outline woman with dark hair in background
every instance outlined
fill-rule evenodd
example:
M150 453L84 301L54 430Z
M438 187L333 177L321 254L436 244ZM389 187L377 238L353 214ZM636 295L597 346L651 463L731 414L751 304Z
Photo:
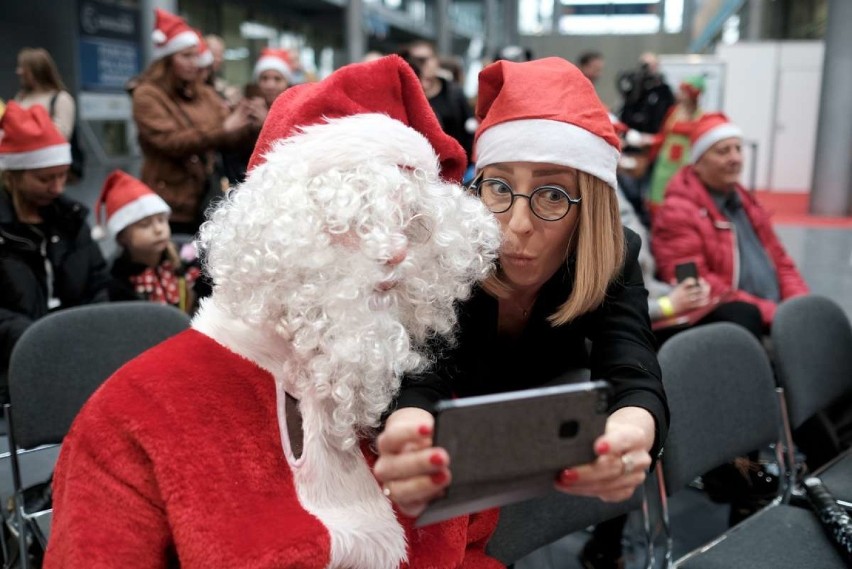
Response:
M213 176L214 150L234 147L256 134L263 120L253 116L248 105L240 104L231 112L212 88L200 82L197 61L199 40L197 34L180 18L162 10L156 10L157 20L153 36L155 59L144 73L132 94L134 119L137 123L139 140L144 156L140 179L163 198L173 211L170 224L174 233L195 233L203 219L205 201L221 193L221 182Z

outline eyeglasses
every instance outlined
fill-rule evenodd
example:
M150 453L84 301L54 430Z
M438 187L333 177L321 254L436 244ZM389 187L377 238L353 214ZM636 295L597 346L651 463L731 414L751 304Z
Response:
M484 179L475 179L469 188L473 193L479 197L491 212L497 214L506 212L513 206L515 198L525 198L529 200L530 209L535 216L546 221L557 221L565 217L569 212L572 205L578 205L582 198L572 198L563 188L548 185L537 187L529 195L514 193L512 187L500 179L486 178Z

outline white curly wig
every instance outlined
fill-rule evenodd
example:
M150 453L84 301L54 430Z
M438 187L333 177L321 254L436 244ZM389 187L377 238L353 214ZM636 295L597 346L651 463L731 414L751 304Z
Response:
M251 326L271 327L295 356L286 364L287 392L321 405L329 419L323 430L330 443L344 450L354 447L359 437L374 428L398 391L401 374L421 369L429 362L424 343L433 335L450 336L455 324L454 302L469 296L472 286L490 273L501 236L493 215L458 186L440 180L438 157L423 135L384 115L369 114L329 120L278 142L265 156L265 161L251 170L245 183L230 193L201 228L199 241L210 276L215 283L213 298L219 309Z

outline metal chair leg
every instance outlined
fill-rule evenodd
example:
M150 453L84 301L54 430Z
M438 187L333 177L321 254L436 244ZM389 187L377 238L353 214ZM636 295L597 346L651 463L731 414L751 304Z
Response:
M646 569L654 569L655 563L654 537L651 529L650 512L648 496L648 486L651 482L649 477L642 486L642 509L643 527L645 536L646 548Z
M783 388L777 386L776 391L778 399L781 418L781 435L779 445L783 444L783 452L779 451L776 445L776 451L779 462L779 466L783 471L783 481L784 487L781 496L782 503L789 504L794 489L797 482L797 465L795 459L793 439L789 415Z
M673 568L673 541L670 522L667 495L665 481L662 468L662 464L659 461L656 466L656 473L659 489L662 523L665 536L665 549L664 566L668 569Z
M18 462L14 423L12 416L12 406L8 403L3 405L7 423L8 436L11 455L10 453L14 491L15 509L15 513L18 525L18 535L20 559L20 565L21 569L29 569L29 562L27 542L27 523L25 519L25 515L23 489L21 481L19 462Z

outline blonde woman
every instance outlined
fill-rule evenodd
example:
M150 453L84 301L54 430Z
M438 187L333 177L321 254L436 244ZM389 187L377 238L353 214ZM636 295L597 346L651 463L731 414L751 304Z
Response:
M477 113L480 124L475 143L477 175L472 188L501 223L503 238L497 270L460 308L457 340L430 372L406 383L378 441L380 457L374 469L385 490L404 512L416 516L449 485L453 462L444 449L432 447L433 416L428 412L435 400L531 388L548 383L570 369L589 367L595 379L606 379L615 387L606 432L595 442L596 461L563 471L555 484L563 492L621 502L631 496L662 447L668 424L668 411L650 329L646 294L637 257L641 242L635 234L622 228L615 189L618 140L592 85L577 68L562 59L550 58L524 63L499 61L481 72Z

